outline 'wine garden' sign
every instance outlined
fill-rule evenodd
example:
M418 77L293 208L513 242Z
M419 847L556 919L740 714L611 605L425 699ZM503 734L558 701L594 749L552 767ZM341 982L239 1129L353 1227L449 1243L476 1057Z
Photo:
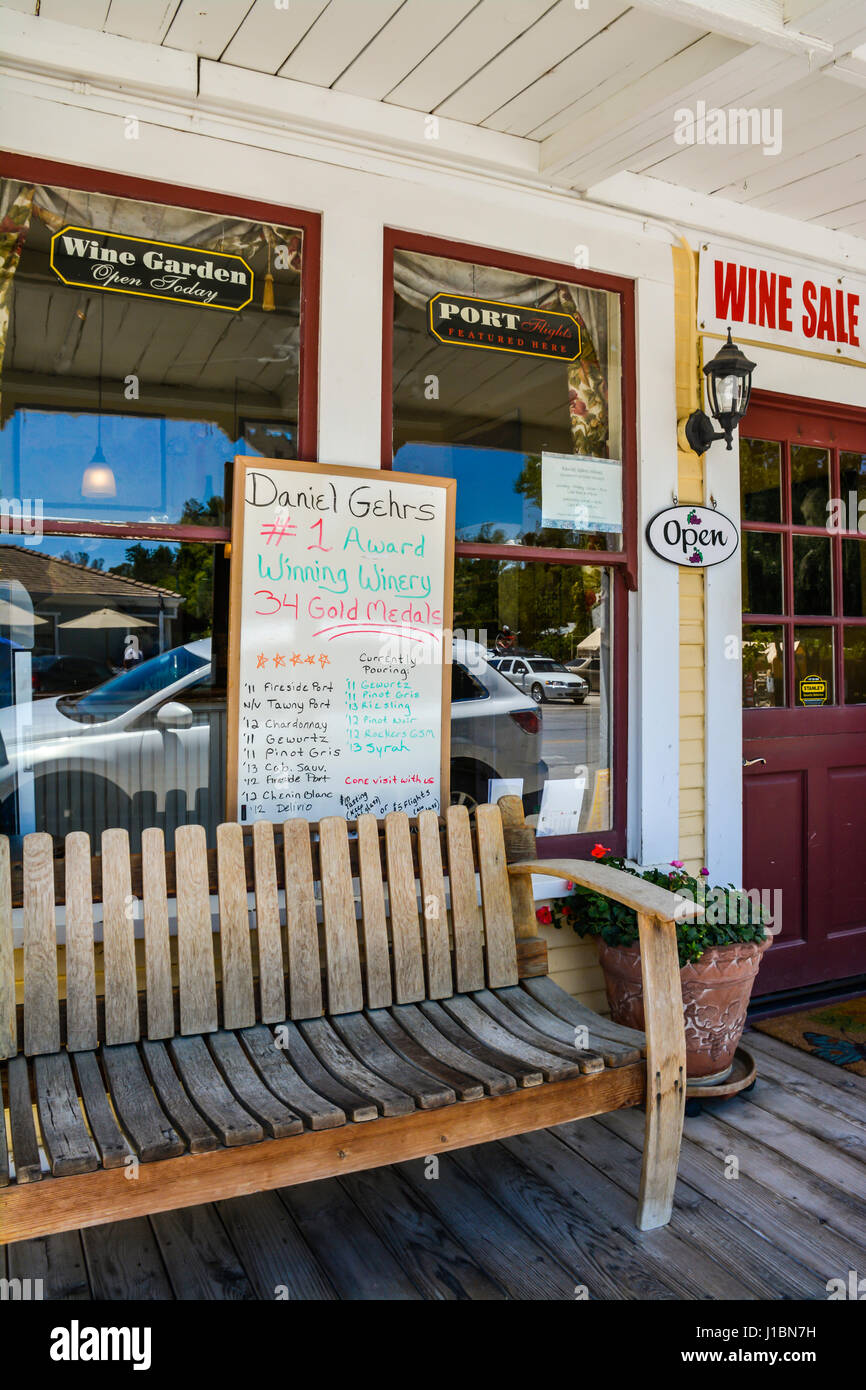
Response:
M252 302L254 274L244 258L237 255L149 240L68 225L51 238L50 265L66 285L148 297L236 312Z
M669 562L686 567L707 567L721 563L731 557L737 550L739 543L739 532L734 522L722 512L699 505L669 507L658 513L650 521L645 532L649 545L659 557Z

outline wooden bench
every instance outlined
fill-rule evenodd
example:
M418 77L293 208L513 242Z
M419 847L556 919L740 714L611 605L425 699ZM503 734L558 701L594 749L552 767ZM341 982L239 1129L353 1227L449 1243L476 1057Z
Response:
M341 819L219 826L216 851L208 851L199 825L177 830L174 854L166 854L161 830L144 831L141 856L131 858L125 830L106 830L96 859L85 833L68 834L61 859L47 834L25 836L22 871L10 866L8 841L0 839L0 1071L10 1123L11 1154L0 1126L0 1241L5 1242L221 1199L436 1153L646 1102L646 1139L637 1223L642 1230L665 1224L671 1212L683 1116L685 1051L672 895L612 869L579 861L539 861L517 797L479 808L473 823L462 806L437 815L363 817L352 827ZM647 1018L646 1038L582 1008L547 977L546 950L538 936L529 873L549 873L591 885L638 910ZM12 907L23 904L23 1000L16 1006ZM102 901L102 941L92 908Z

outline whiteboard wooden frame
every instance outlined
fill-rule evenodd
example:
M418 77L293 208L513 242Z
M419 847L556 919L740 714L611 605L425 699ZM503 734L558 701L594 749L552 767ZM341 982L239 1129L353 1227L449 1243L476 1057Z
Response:
M350 477L373 482L377 477L391 485L396 483L443 490L445 494L445 519L442 629L449 635L453 628L453 595L455 544L456 479L387 472L377 468L354 467L292 460L275 460L252 455L239 455L234 458L231 533L228 645L226 819L237 820L241 619L241 592L243 579L245 478L248 469L255 468L292 473L310 473L328 477ZM444 814L450 801L451 645L443 643L440 740L440 815Z

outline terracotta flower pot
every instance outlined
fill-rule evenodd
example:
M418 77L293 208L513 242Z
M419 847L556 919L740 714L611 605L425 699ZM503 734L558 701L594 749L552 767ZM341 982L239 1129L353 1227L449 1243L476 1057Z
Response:
M729 1069L744 1028L747 1006L763 953L770 943L768 939L760 943L739 943L707 949L699 961L681 967L688 1077L696 1079L723 1076ZM639 947L611 947L599 941L599 959L603 971L612 1018L617 1022L641 1030L645 1029Z

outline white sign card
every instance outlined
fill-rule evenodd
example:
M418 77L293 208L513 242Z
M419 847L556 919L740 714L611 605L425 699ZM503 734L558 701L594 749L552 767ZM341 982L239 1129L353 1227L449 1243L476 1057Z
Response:
M333 814L353 820L363 813L442 811L447 804L450 719L450 641L456 484L454 480L396 474L389 471L239 457L235 459L229 639L228 814L245 823L301 817L314 821Z
M620 461L587 456L558 454L543 452L541 465L542 479L542 526L557 529L566 529L582 532L600 532L619 533L623 530L622 465Z
M575 835L579 832L580 818L587 785L587 775L582 773L579 777L548 780L544 784L536 831L537 836L566 835Z

